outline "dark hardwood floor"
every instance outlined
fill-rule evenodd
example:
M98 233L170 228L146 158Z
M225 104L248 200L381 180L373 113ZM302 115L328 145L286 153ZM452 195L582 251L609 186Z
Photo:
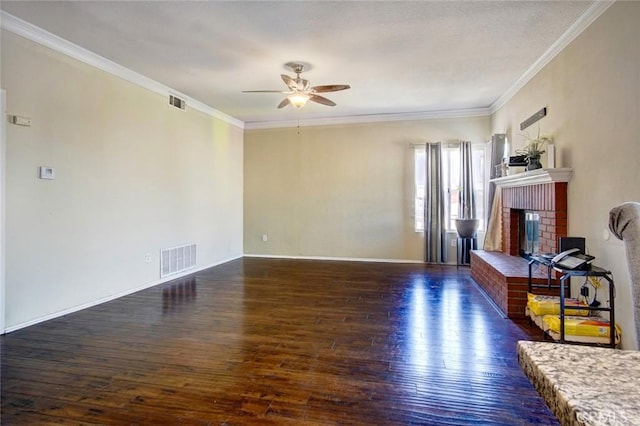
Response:
M350 424L499 425L558 424L519 367L516 357L516 340L539 338L534 328L502 318L484 298L464 268L400 264L337 262L244 258L98 306L5 335L1 341L1 424L180 424L209 425L280 424Z

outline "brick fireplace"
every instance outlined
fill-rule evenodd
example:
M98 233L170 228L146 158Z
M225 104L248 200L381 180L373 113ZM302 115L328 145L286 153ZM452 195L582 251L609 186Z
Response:
M558 251L558 237L567 236L567 186L572 174L572 169L568 168L559 169L541 169L490 180L502 190L502 227L501 232L502 252L486 252L481 250L472 252L471 259L471 276L485 291L509 318L523 318L526 304L528 284L528 268L527 261L519 256L521 232L521 217L524 211L535 211L539 216L538 249L540 253L553 253ZM546 275L539 271L534 274L534 282L546 283Z
M540 217L539 230L539 253L553 253L557 252L558 237L567 236L567 182L553 182L528 186L508 187L502 189L503 216L502 233L502 244L504 253L515 256L519 256L519 225L519 216L522 211L536 211Z

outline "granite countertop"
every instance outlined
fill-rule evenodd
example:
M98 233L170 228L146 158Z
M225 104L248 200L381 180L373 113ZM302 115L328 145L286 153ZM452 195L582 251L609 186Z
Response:
M525 373L551 409L563 425L640 425L640 352L597 347L572 345L544 342L518 341L518 360Z

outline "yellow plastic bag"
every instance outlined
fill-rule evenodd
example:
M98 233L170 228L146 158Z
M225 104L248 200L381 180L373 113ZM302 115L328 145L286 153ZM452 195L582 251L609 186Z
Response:
M605 319L598 317L565 316L565 335L600 337L610 337L610 323ZM547 329L559 334L561 322L559 316L552 315L548 315L543 318L546 332ZM616 330L617 336L621 336L621 331L618 325L616 324Z
M536 295L537 294L527 293L528 301L527 305L530 311L537 316L552 315L560 315L560 298L556 296ZM573 298L565 298L565 315L578 316L588 316L589 312L588 308L579 310L573 309L566 309L566 307L583 306L587 307L586 303Z

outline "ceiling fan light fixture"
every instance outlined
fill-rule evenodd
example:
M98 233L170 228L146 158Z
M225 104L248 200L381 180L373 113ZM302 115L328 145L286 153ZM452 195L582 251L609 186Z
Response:
M301 109L309 101L332 107L337 105L336 103L317 93L323 93L340 91L350 89L350 86L345 84L339 84L321 85L312 87L309 81L300 77L300 74L310 65L296 62L291 62L284 65L296 73L295 79L285 74L280 74L281 78L287 87L288 91L274 90L255 90L243 91L243 93L280 93L286 95L277 106L277 109L281 109L291 104L297 109Z
M302 93L295 93L293 94L287 96L287 97L292 105L297 108L299 109L303 107L310 98L310 96L306 94Z

